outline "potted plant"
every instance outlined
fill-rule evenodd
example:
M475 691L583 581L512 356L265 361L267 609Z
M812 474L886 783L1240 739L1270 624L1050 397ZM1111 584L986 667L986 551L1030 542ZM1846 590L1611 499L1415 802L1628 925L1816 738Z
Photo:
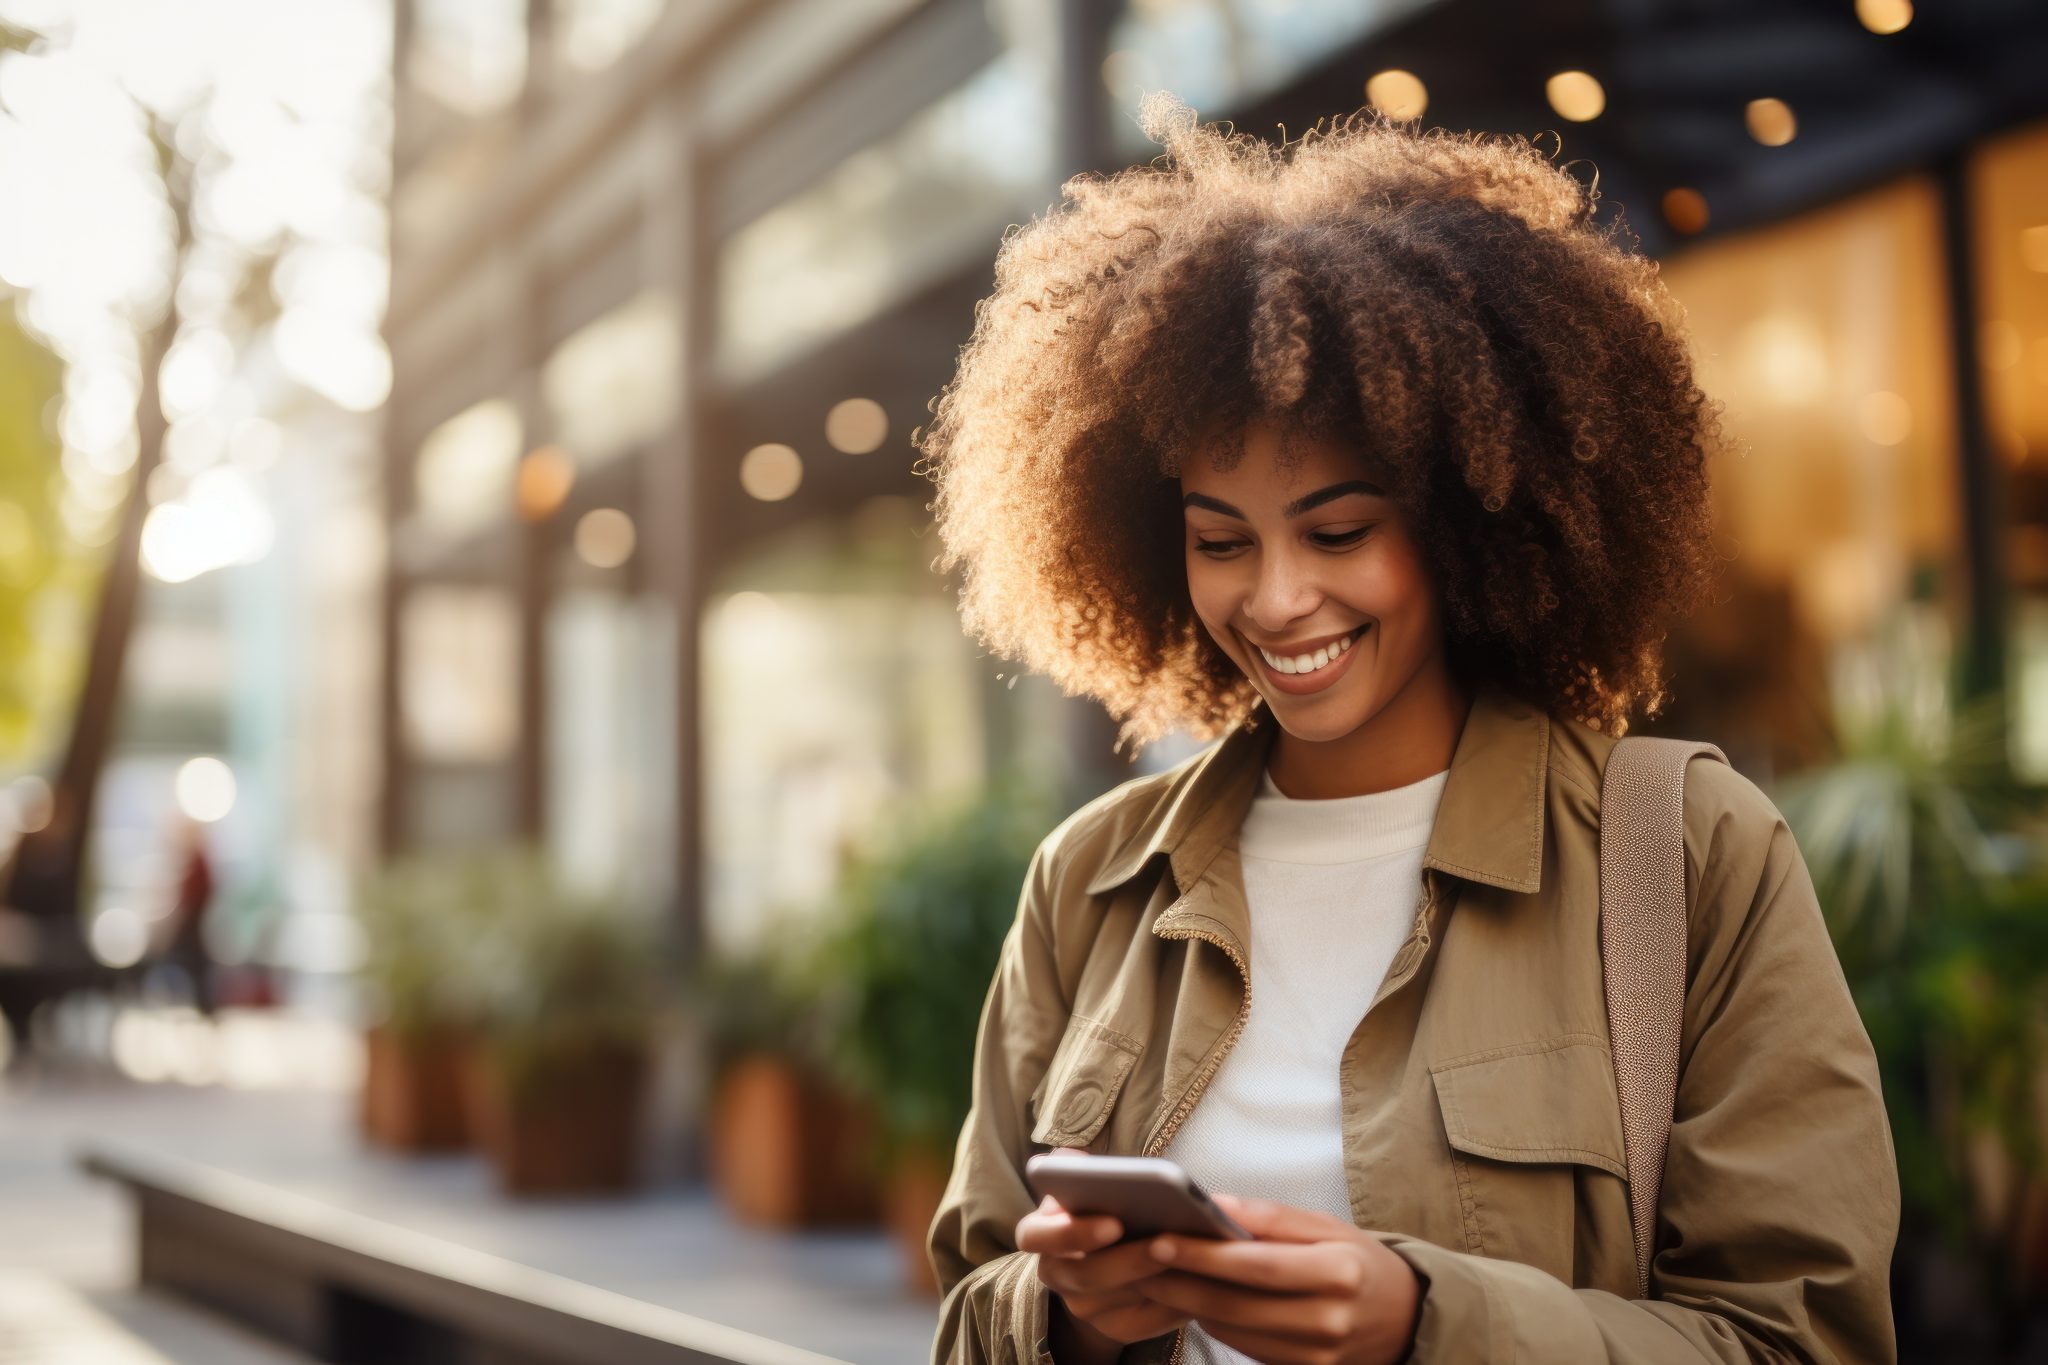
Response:
M485 982L483 1018L471 1056L473 1109L481 1141L504 1193L551 1194L625 1190L638 1181L639 1143L655 1021L662 1007L667 969L662 940L652 924L611 899L574 894L560 885L540 858L516 853L501 862L503 891L491 931L473 947Z
M793 977L787 957L766 949L714 957L699 978L694 994L705 1021L713 1080L710 1129L712 1176L721 1199L739 1220L764 1226L824 1226L871 1221L880 1211L866 1166L872 1126L869 1108L820 1063L823 1053L815 1005Z
M390 864L365 881L355 903L366 946L360 974L369 998L360 1118L365 1137L377 1144L409 1151L451 1150L469 1146L473 1137L464 1098L463 1057L481 1010L469 967L468 945L474 940L490 898L487 876L477 864L451 859L411 859Z
M910 819L899 837L848 862L838 889L839 921L811 963L821 997L829 1002L835 1061L843 1076L872 1102L878 1118L876 1157L883 1176L885 1216L903 1251L909 1282L930 1293L934 1288L924 1244L950 1171L952 1146L970 1105L973 1042L988 985L1015 911L1033 850L1056 819L1046 790L1012 777L972 799L942 805Z
M2048 833L2040 822L2038 799L2014 782L2008 766L2005 699L1995 694L1932 716L1887 698L1865 716L1840 720L1840 757L1784 783L1776 795L1809 867L1854 997L1876 1050L1899 1166L1904 1205L1895 1284L1903 1355L1941 1343L1988 1353L2011 1354L2029 1331L2038 1331L2048 1278L2048 1165L2042 1158L2048 1118Z

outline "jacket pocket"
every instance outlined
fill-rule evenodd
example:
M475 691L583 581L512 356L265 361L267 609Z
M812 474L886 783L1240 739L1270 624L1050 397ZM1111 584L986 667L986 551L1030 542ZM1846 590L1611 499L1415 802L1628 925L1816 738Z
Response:
M1597 1238L1612 1234L1631 1246L1625 1199L1626 1166L1616 1086L1608 1048L1592 1035L1571 1035L1446 1061L1430 1068L1456 1178L1468 1252L1532 1263L1570 1282L1582 1232ZM1621 1215L1617 1226L1607 1227L1617 1208Z
M1053 1146L1085 1147L1096 1139L1110 1115L1117 1098L1143 1047L1128 1035L1078 1015L1071 1020L1052 1057L1045 1074L1032 1098L1032 1142Z

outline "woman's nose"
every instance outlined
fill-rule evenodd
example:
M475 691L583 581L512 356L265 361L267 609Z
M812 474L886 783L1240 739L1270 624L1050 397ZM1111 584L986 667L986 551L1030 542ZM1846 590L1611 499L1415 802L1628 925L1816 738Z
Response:
M1295 556L1283 553L1267 553L1260 557L1252 592L1245 604L1246 616L1262 630L1277 635L1290 623L1314 611L1321 596L1310 567L1299 562Z

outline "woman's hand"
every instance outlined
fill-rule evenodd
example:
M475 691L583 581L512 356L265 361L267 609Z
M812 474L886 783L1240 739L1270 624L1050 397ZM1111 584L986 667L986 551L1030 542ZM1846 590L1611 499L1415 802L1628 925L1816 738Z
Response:
M1218 1193L1214 1199L1257 1240L1241 1242L1163 1234L1140 1243L1166 1273L1133 1281L1137 1292L1161 1308L1193 1318L1214 1338L1268 1365L1385 1365L1402 1360L1410 1349L1421 1306L1422 1286L1411 1266L1383 1243L1346 1221L1328 1214Z
M1188 1322L1193 1314L1157 1304L1138 1292L1137 1285L1162 1273L1164 1267L1152 1255L1146 1239L1115 1246L1123 1231L1119 1219L1107 1216L1074 1217L1049 1196L1016 1224L1017 1249L1039 1253L1038 1278L1059 1298L1053 1309L1054 1355L1064 1363L1068 1358L1115 1361L1121 1345L1163 1335ZM1077 1339L1064 1354L1059 1343L1061 1305Z

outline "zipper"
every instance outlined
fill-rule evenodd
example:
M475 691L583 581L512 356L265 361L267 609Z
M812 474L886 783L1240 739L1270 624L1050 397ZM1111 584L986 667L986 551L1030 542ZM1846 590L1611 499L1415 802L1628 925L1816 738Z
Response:
M1426 869L1424 875L1425 895L1419 906L1409 939L1398 956L1396 965L1382 984L1367 1012L1403 986L1414 976L1431 943L1430 920L1437 901L1437 882L1431 870Z
M1239 974L1243 987L1241 1003L1236 1017L1220 1043L1152 1141L1146 1145L1143 1155L1155 1156L1167 1146L1234 1045L1248 1021L1251 1004L1251 982L1248 965L1239 949L1221 936L1194 929L1166 931L1161 937L1179 939L1200 939L1216 946L1228 956ZM1167 1365L1180 1365L1185 1348L1186 1328L1177 1328Z
M1229 957L1240 976L1243 987L1241 1003L1236 1017L1220 1043L1153 1139L1144 1149L1143 1155L1155 1156L1167 1146L1234 1045L1248 1021L1251 1004L1251 984L1248 965L1238 947L1219 935L1191 928L1168 930L1159 935L1163 938L1183 939L1196 938L1215 945Z
M1167 1146L1238 1039L1248 1021L1251 1004L1251 983L1248 966L1238 948L1220 936L1195 929L1168 930L1159 936L1174 939L1199 939L1217 946L1230 958L1243 983L1242 1001L1237 1016L1218 1047L1153 1140L1146 1145L1143 1155L1156 1156ZM1368 1011L1412 978L1432 941L1429 922L1437 900L1437 882L1428 869L1424 874L1425 894L1401 954L1404 961L1383 983ZM1185 1327L1176 1330L1168 1365L1180 1365L1185 1349Z

